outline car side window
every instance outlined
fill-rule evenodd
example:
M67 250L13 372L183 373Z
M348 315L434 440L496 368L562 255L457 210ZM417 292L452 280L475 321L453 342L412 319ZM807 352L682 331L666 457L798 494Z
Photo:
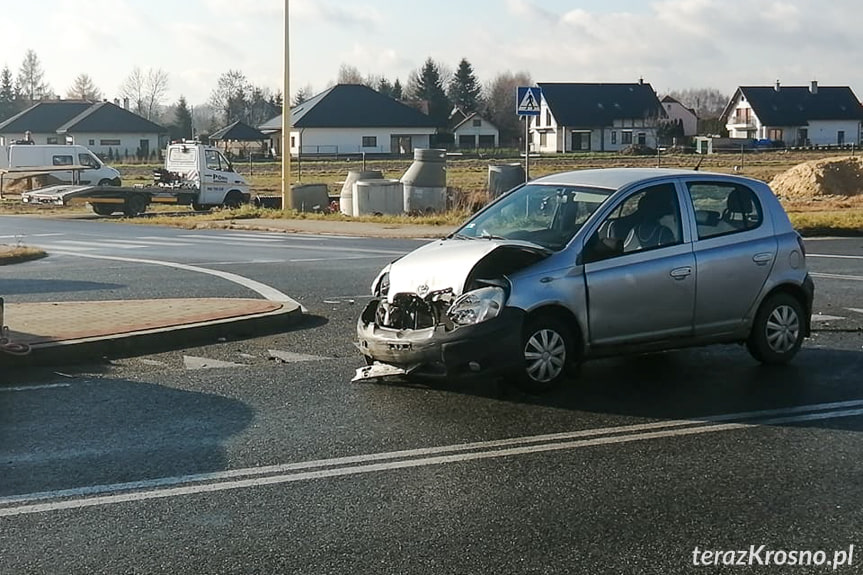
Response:
M674 185L669 183L652 186L636 192L622 201L600 225L595 233L588 239L585 249L585 263L607 259L613 257L680 244L682 240L682 234L680 210Z
M70 155L54 155L52 163L55 166L73 165L73 157Z
M695 214L698 239L703 239L750 230L759 227L763 220L762 208L755 193L749 188L739 184L719 181L715 182L689 182L687 185Z
M221 168L219 161L219 155L216 151L212 150L206 150L205 155L206 167L212 170L219 171Z

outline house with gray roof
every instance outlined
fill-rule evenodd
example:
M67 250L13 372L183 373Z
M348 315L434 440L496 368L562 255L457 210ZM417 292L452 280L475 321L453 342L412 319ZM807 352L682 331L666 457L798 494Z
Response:
M863 119L863 107L849 86L819 86L815 80L808 86L782 86L778 80L774 86L742 86L737 89L723 112L730 137L781 142L788 146L848 146L861 144L861 123Z
M659 122L664 116L662 105L650 84L640 80L636 83L538 83L543 92L539 115L531 118L530 135L533 150L542 153L556 153L586 151L618 151L631 145L637 144L655 147Z
M292 155L353 155L365 153L376 154L412 154L414 148L430 148L430 137L438 131L435 123L430 117L413 108L363 85L347 84L338 84L291 109L290 151ZM258 127L261 131L270 135L275 144L281 136L281 115Z
M0 124L0 144L7 144L24 139L28 131L31 140L38 144L76 144L85 146L95 153L106 156L111 152L116 155L147 155L165 148L169 130L112 102L94 102L75 100L40 101Z

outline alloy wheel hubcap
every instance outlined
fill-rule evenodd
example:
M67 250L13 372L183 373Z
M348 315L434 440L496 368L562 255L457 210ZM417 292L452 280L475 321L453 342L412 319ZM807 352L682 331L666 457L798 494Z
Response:
M770 315L767 321L765 333L768 345L775 353L785 353L793 349L798 339L800 331L800 324L798 316L795 310L791 306L783 305L775 308Z
M566 357L566 345L560 334L553 330L543 329L533 333L526 343L524 351L527 374L532 380L542 383L547 383L558 377L564 369Z

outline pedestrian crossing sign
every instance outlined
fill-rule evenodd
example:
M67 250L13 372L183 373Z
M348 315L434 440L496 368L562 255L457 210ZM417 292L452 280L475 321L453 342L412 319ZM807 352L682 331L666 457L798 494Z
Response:
M521 116L540 116L540 104L542 96L541 88L537 87L523 86L517 87L517 114Z

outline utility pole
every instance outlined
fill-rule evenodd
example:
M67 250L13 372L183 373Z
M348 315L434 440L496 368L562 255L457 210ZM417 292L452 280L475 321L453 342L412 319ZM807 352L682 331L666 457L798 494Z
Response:
M284 5L284 65L282 121L282 143L281 147L282 157L282 211L290 211L293 207L291 184L291 150L290 143L291 121L290 96L289 16L289 0L285 0Z

